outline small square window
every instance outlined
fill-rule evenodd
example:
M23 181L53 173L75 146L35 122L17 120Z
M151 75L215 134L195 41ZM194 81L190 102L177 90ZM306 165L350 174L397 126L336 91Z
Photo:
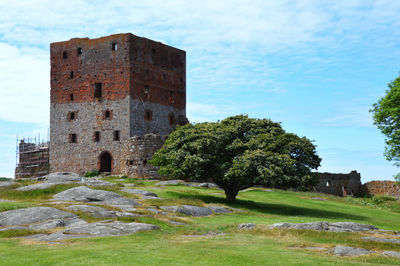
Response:
M74 72L72 71L71 70L69 78L72 79L74 78Z
M64 51L63 54L63 59L67 59L68 56L67 51Z
M106 110L104 113L104 118L107 119L111 119L111 111L110 110Z
M72 143L77 143L77 134L73 133L74 134L69 134L69 142Z
M144 119L147 120L152 120L152 112L149 110L145 110L145 114Z
M121 131L118 130L114 131L113 138L114 141L119 141L120 139L120 132Z
M102 96L102 83L95 83L94 94L94 98L97 100L101 100Z
M118 44L116 43L112 43L112 50L114 51L118 50Z
M72 92L70 95L70 101L74 101L74 94Z
M83 53L83 49L79 47L78 49L77 47L77 55L81 55Z
M99 142L100 140L100 132L98 131L97 130L94 134L94 140L95 142Z
M170 125L173 125L175 122L175 117L173 113L170 113L168 116L168 120Z

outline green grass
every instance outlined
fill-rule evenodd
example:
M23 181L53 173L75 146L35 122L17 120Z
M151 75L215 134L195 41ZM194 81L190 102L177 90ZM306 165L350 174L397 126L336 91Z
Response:
M372 249L378 251L391 250L400 252L400 244L367 242L360 239L366 234L321 232L302 230L267 229L265 225L280 222L349 221L374 225L383 229L400 230L400 203L387 198L373 199L352 199L307 192L305 193L276 190L269 192L256 188L240 192L236 203L226 203L223 191L183 186L168 186L161 190L152 188L154 181L149 181L125 179L117 182L118 177L108 177L104 180L117 183L135 183L138 189L144 189L157 193L164 200L143 200L136 212L147 215L151 214L146 208L152 206L188 204L202 206L213 204L241 209L243 211L206 217L190 217L183 215L158 215L130 218L117 218L121 221L151 223L160 226L161 230L137 233L131 236L69 240L60 245L41 244L27 240L10 238L19 235L29 234L33 232L9 232L0 234L0 265L77 265L245 265L368 265L398 265L400 260L376 254L358 257L336 257L321 251L310 251L301 247L315 246L331 248L337 245L344 245ZM11 188L0 190L0 198L21 200L18 202L0 202L0 211L31 206L28 204L39 204L58 192L72 187L63 185L44 190L18 193ZM249 231L239 231L236 224L249 222L258 224L257 228ZM220 236L189 236L203 234L210 231L226 233ZM176 226L169 224L170 220L185 222L187 226ZM130 195L119 191L118 187L106 189L126 196ZM91 222L97 220L78 212L81 217ZM313 200L312 197L324 197L324 201Z

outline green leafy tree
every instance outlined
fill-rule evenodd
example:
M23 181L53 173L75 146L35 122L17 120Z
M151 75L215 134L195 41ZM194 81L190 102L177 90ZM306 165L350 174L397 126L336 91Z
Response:
M162 149L155 153L150 163L160 167L159 174L175 178L193 181L207 181L211 180L224 189L228 201L234 201L239 191L258 184L281 188L294 188L303 189L318 182L318 178L310 171L319 167L321 159L317 156L315 146L306 137L300 138L294 134L286 133L279 124L267 119L252 119L242 114L224 119L220 122L210 123L188 124L182 127L178 127L167 139Z
M382 133L386 136L385 141L386 146L384 154L388 161L392 161L396 166L400 166L400 76L395 79L395 80L388 84L389 90L386 91L386 95L373 105L373 109L370 110L373 114L374 123ZM397 180L400 181L399 173L396 177Z

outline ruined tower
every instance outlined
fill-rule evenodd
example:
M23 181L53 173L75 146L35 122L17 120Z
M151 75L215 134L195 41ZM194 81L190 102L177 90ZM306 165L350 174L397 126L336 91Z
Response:
M186 55L185 51L128 33L108 36L95 39L83 38L75 38L68 41L52 43L50 48L51 64L50 151L50 171L69 171L82 174L88 171L97 169L106 172L126 174L130 165L138 165L132 159L132 154L127 154L127 145L132 146L132 138L136 146L143 144L140 140L146 140L146 145L151 146L152 139L156 139L153 149L160 146L160 139L172 132L177 124L186 124ZM159 138L144 137L151 132ZM146 163L144 158L142 163Z

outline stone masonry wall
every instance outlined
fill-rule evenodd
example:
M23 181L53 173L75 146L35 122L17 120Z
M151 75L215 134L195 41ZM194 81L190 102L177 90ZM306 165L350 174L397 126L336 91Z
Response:
M354 195L361 195L361 178L360 174L355 171L352 171L348 174L341 174L325 173L321 173L320 180L319 184L315 187L315 191L330 194L339 196Z
M121 165L124 165L123 173L130 177L158 177L157 172L158 168L147 163L151 160L152 155L161 148L166 138L159 135L151 134L146 134L144 137L136 136L129 139L124 143L124 147L121 153L121 159L122 157Z
M134 154L122 154L126 141L135 136L143 137L145 134L152 133L164 136L170 134L178 124L188 123L186 116L186 56L185 51L128 33L108 36L95 39L77 38L62 42L52 43L50 47L51 55L51 96L50 119L50 171L71 171L82 174L88 171L100 168L100 156L106 153L111 155L111 173L141 173L132 166L127 168L127 162L151 157L149 153L143 154L140 149L134 149L132 145L128 144ZM142 146L147 150L156 151L155 147L161 147L157 138L151 138L142 145L138 138L135 145ZM115 140L115 131L119 131L119 139Z
M82 174L88 171L99 169L99 157L102 152L108 151L113 158L112 171L116 173L120 173L122 168L118 157L124 141L130 138L129 125L129 104L130 98L128 95L125 99L117 101L110 101L106 100L101 102L56 104L51 106L50 151L50 167L51 172L60 171L70 171ZM78 111L74 120L68 120L67 114L72 111ZM76 143L70 143L69 134L76 134L77 138ZM120 138L119 142L114 140L114 131L119 130ZM106 119L104 115L106 110L111 110L111 117ZM99 141L95 141L95 131L100 132Z
M400 201L400 185L396 184L397 183L393 181L389 181L385 180L387 181L372 181L368 182L363 185L363 189L364 193L372 195L388 195L396 198Z

